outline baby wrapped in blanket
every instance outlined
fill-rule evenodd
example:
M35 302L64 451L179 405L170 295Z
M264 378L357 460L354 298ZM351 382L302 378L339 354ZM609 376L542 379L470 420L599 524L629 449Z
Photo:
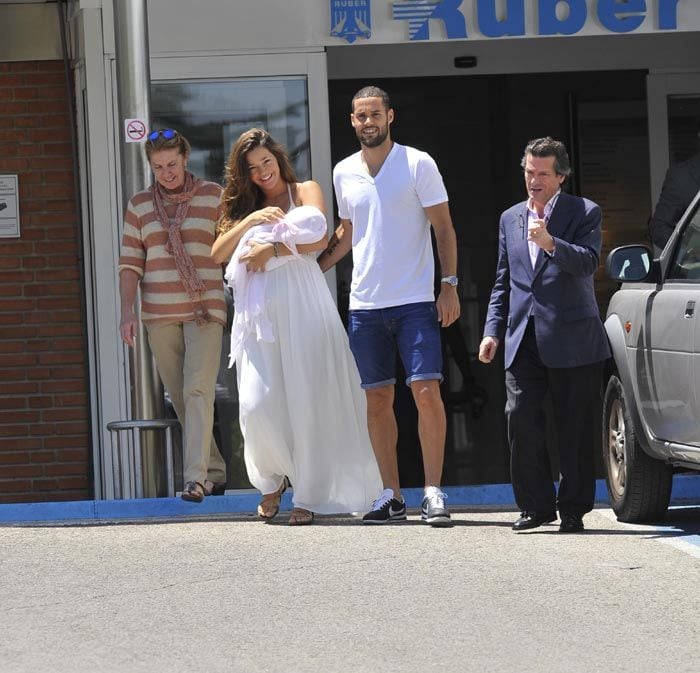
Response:
M251 241L281 243L291 250L292 255L273 257L267 262L265 271L269 271L300 257L296 246L300 244L313 243L321 239L327 233L327 225L325 217L319 209L313 206L298 206L286 213L283 219L273 224L262 224L251 227L242 237L226 269L225 278L233 292L235 311L231 333L231 345L229 363L230 368L242 350L244 342L249 334L255 334L257 339L268 342L275 342L272 325L265 311L265 293L267 272L248 272L245 264L240 262L240 257L247 252Z

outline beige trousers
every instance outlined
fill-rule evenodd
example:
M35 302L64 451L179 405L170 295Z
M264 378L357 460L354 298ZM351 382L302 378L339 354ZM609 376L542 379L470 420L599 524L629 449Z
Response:
M218 483L226 482L226 466L212 434L214 411L215 386L219 368L223 329L221 324L212 321L200 327L193 322L171 325L147 325L148 339L160 377L170 397L183 430L183 476L185 482L194 481L204 484L205 479Z

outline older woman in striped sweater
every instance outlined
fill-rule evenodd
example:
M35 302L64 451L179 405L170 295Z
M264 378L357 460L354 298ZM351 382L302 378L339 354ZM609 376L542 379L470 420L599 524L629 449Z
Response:
M226 310L220 266L210 258L222 189L219 185L199 179L186 169L191 147L186 138L172 129L151 132L145 144L145 152L155 178L154 185L130 198L126 211L119 267L119 285L121 301L120 333L124 342L133 347L137 326L134 304L139 283L141 290L141 318L147 330L149 344L160 376L172 402L183 429L184 444L183 461L184 487L181 498L200 503L205 496L222 489L226 480L226 467L212 434L215 387L220 359L223 328L226 323Z

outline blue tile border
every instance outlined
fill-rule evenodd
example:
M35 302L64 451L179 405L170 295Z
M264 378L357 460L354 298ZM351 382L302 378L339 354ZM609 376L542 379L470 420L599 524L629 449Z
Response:
M207 498L201 504L186 502L179 498L158 498L144 499L7 504L0 505L0 523L36 522L107 521L161 518L182 518L232 514L254 514L259 500L258 493L242 493ZM448 486L443 488L448 497L448 505L452 507L491 506L509 506L515 508L512 491L510 483L472 486ZM700 474L674 476L671 505L700 504ZM410 488L402 491L408 507L419 507L423 496L423 488ZM599 480L596 485L596 502L603 505L609 501L604 480ZM287 493L282 498L282 509L291 509L291 494Z

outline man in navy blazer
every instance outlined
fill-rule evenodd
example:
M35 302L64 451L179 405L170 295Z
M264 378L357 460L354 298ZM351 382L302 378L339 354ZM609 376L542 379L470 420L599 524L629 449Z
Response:
M583 515L593 509L595 488L594 438L600 427L599 413L603 363L611 354L594 293L593 277L600 263L602 213L598 205L589 200L560 191L571 170L565 145L548 137L529 141L521 163L529 199L506 210L500 218L498 264L479 353L480 362L492 362L500 342L505 340L504 359L507 397L506 414L508 437L511 454L511 478L516 502L522 513L512 528L521 532L556 520L559 509L561 533L583 531ZM554 411L561 479L556 493L546 444L545 395L549 391Z

